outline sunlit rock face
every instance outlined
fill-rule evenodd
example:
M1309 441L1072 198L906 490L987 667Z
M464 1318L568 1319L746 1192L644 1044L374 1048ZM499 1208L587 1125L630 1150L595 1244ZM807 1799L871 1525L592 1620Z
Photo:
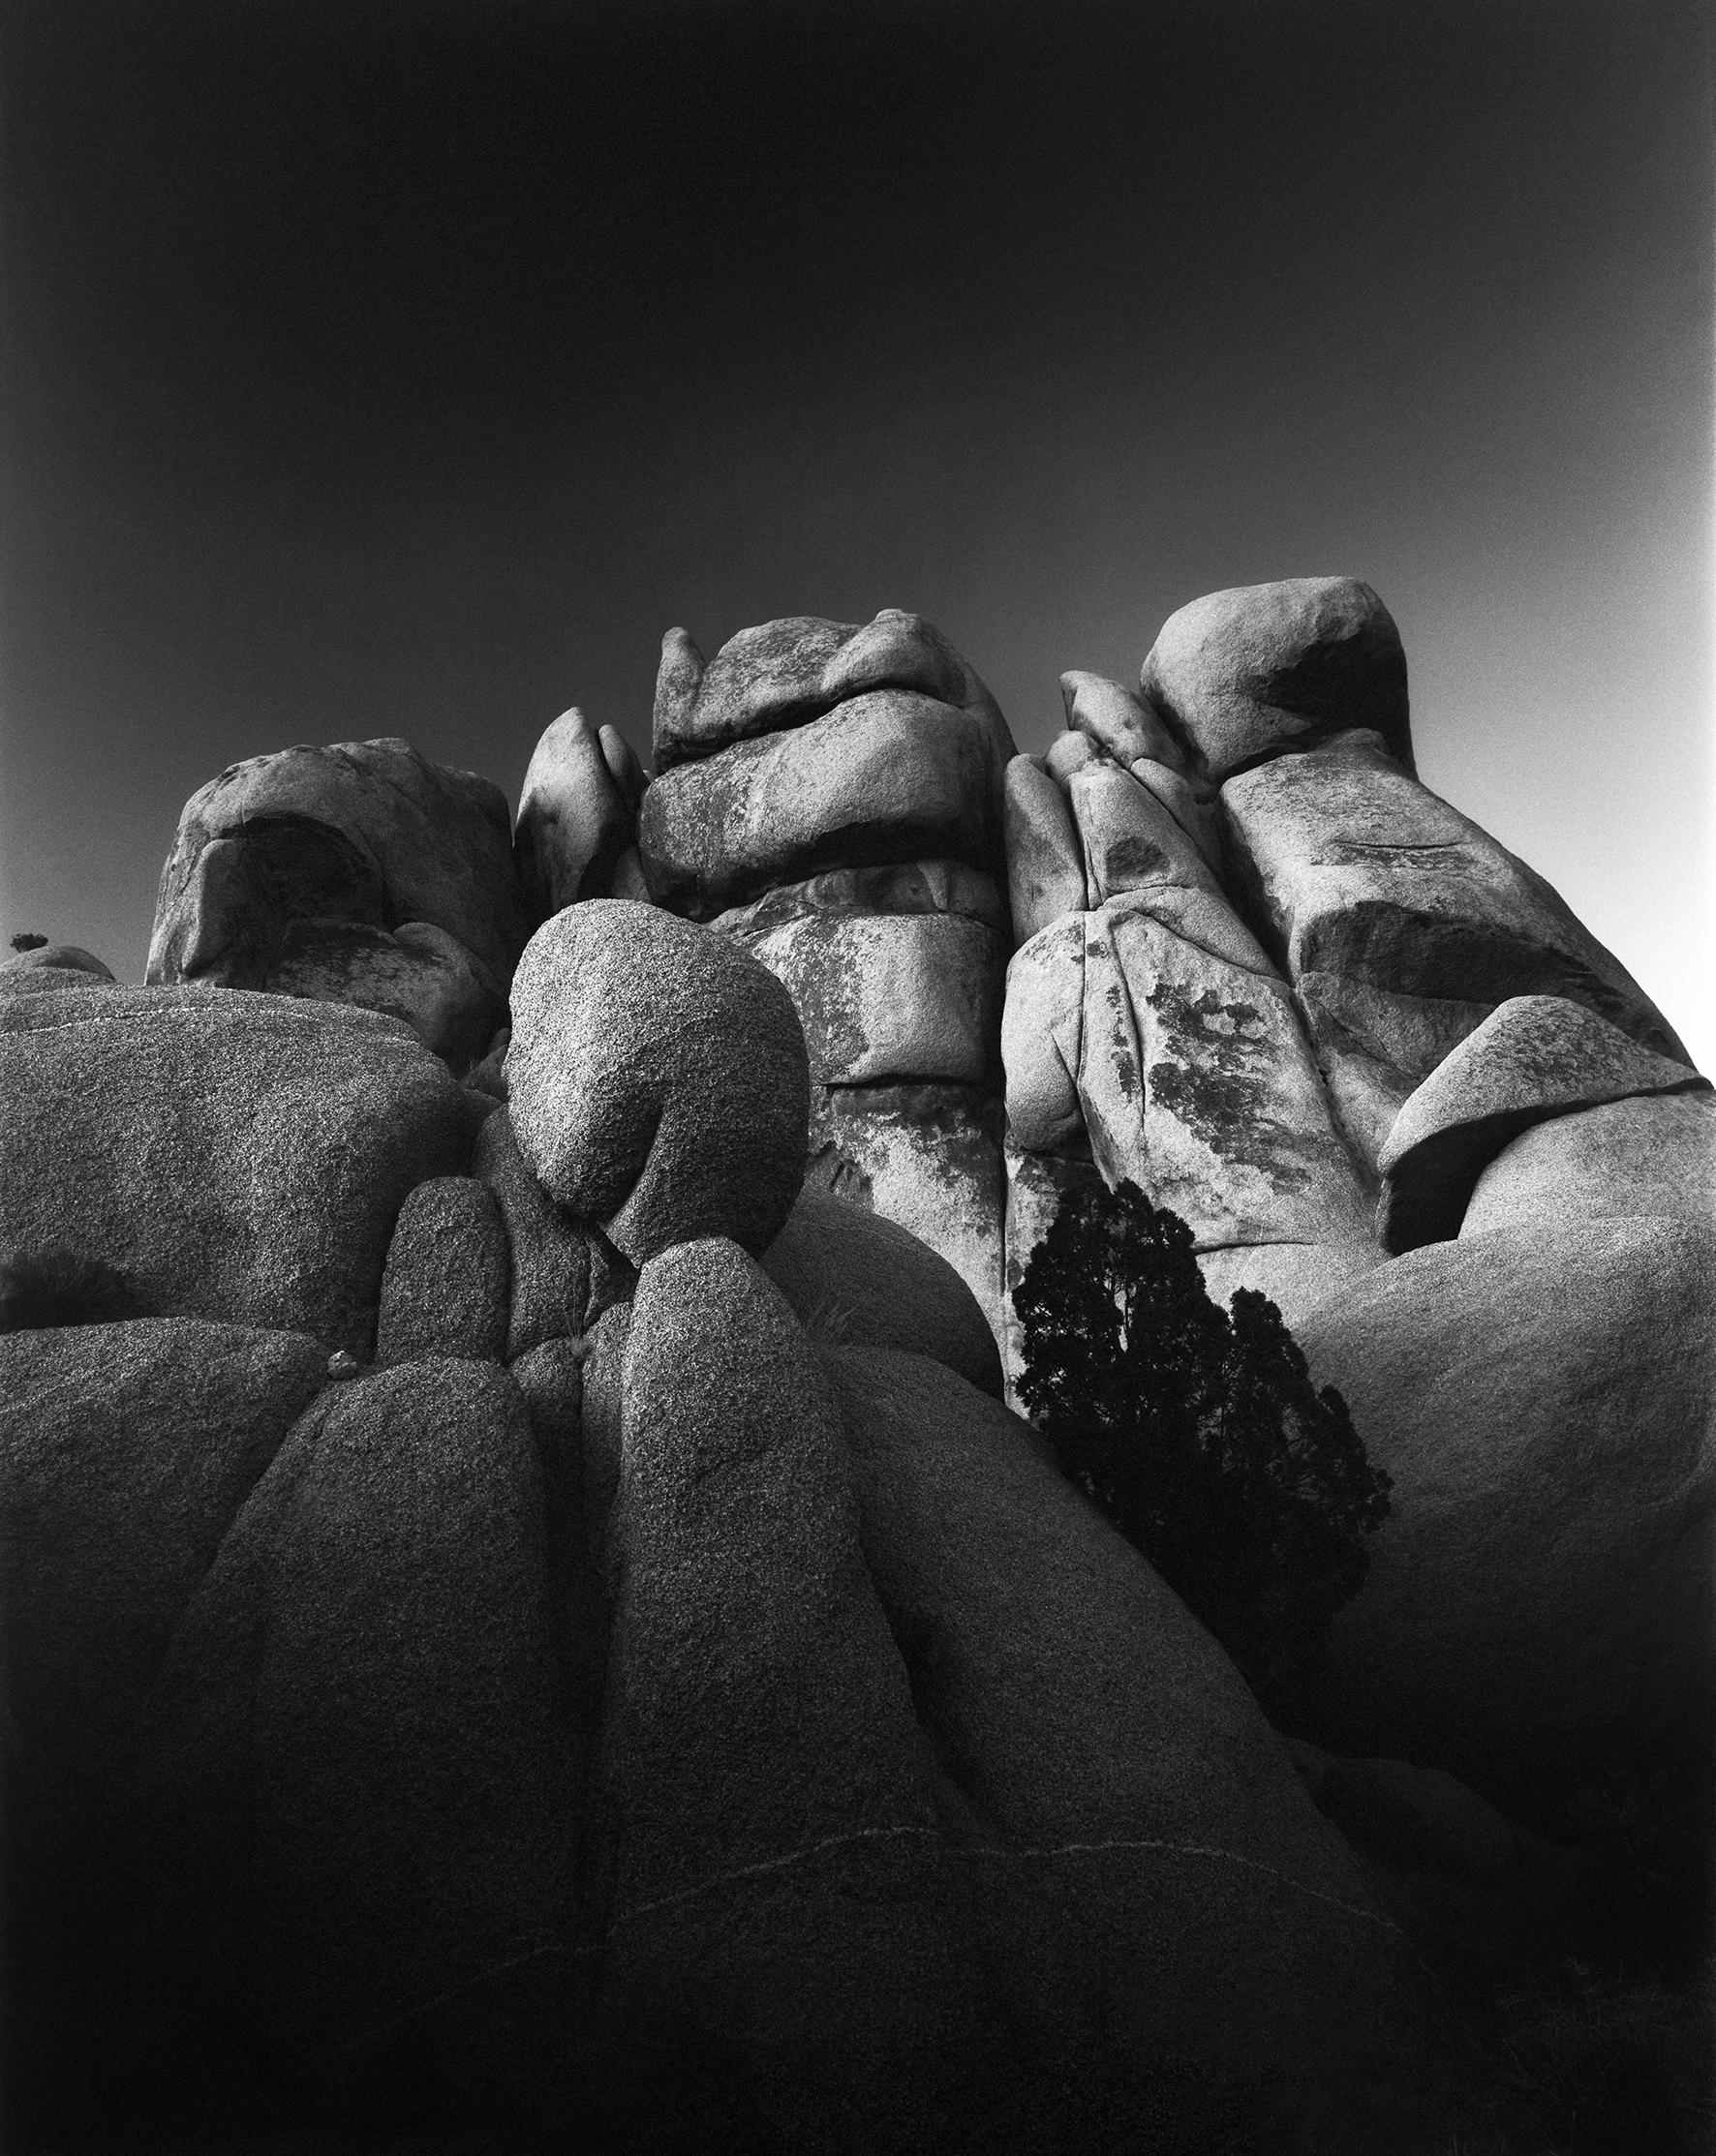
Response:
M803 1023L812 1079L811 1179L907 1228L957 1267L1001 1337L1004 1283L999 1036L1009 933L1002 782L1014 746L1003 718L972 668L920 617L889 610L865 626L797 617L739 632L706 663L683 630L665 638L655 710L655 778L642 803L638 844L650 892L659 904L723 928L786 984Z
M1413 775L1404 655L1392 619L1368 586L1321 577L1213 593L1172 617L1145 660L1137 692L1086 672L1061 677L1069 726L1041 759L1016 759L1003 788L1016 936L1003 1022L1009 1168L1008 1282L1017 1287L1061 1189L1082 1177L1129 1178L1188 1220L1210 1291L1259 1288L1295 1322L1406 1244L1455 1232L1484 1164L1522 1130L1579 1106L1701 1087L1674 1034L1630 978L1544 882ZM1525 1006L1562 1012L1555 1053L1521 1054L1516 1028L1489 1021Z

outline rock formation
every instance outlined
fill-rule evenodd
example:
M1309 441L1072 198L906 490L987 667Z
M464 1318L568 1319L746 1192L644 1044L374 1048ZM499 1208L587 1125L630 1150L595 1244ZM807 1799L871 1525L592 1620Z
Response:
M643 800L638 841L650 893L659 904L721 927L786 983L805 1031L812 1086L812 1179L904 1226L957 1267L1000 1337L1003 1330L1003 1187L998 1044L1008 936L1001 784L1014 744L996 705L969 665L920 617L889 609L863 627L800 617L740 631L706 665L683 629L665 637L654 715L656 777Z
M1027 758L968 663L915 615L746 628L706 663L683 630L663 640L649 781L616 732L568 710L541 739L513 831L498 789L384 741L253 758L193 797L167 865L145 987L61 945L0 964L0 1260L25 1288L0 1304L0 1554L7 1585L5 1782L13 2128L46 2141L275 2140L305 2115L397 2137L427 2106L530 2141L619 2150L1402 2151L1450 2147L1471 2068L1432 1972L1459 1937L1506 1966L1575 1935L1585 1860L1556 1840L1570 1797L1618 1770L1702 1790L1710 1761L1716 1104L1660 1015L1543 883L1415 778L1400 639L1367 586L1315 578L1203 598L1166 623L1132 687L1068 672L1063 733ZM1210 1288L1271 1293L1394 1482L1394 1511L1320 1671L1273 1730L1212 1638L1072 1486L1006 1399L1009 1298L1063 1191L1127 1177L1188 1221Z

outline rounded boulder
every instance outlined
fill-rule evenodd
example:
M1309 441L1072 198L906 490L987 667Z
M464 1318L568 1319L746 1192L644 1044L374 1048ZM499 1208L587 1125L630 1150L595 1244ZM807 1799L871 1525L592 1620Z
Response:
M512 987L513 1028L506 1068L513 1128L524 1159L556 1202L579 1220L597 1223L636 1264L681 1242L720 1234L760 1255L783 1227L804 1179L810 1106L808 1054L799 1018L785 987L731 939L646 905L595 899L557 914L526 946Z

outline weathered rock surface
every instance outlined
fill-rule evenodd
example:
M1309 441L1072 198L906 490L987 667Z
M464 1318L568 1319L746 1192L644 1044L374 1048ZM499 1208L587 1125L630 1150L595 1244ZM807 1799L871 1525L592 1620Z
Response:
M710 755L742 740L804 724L846 701L885 690L904 690L977 714L990 728L1001 762L1013 753L1012 742L994 700L965 659L924 618L890 608L863 627L809 617L789 618L739 631L706 665L685 630L670 630L664 639L654 718L654 751L658 774L687 759Z
M310 1333L366 1358L371 1351L383 1268L396 1217L409 1190L428 1177L463 1171L473 1134L471 1102L444 1066L401 1024L358 1009L198 987L137 988L98 986L0 1005L0 1244L24 1251L55 1246L119 1266L155 1315L201 1317Z
M470 952L445 930L422 922L403 923L393 933L362 923L296 920L286 927L277 957L262 981L230 984L311 1000L350 1004L401 1019L459 1076L476 1062L506 1013L506 1000L493 976L479 967Z
M975 1084L996 1080L1006 950L1001 938L981 923L947 913L914 912L866 915L811 914L738 939L786 986L804 1027L812 1078L818 1085L932 1080Z
M1044 2145L1109 2146L1126 2118L1149 2117L1161 2147L1208 2146L1210 2134L1253 2118L1265 2086L1279 2100L1282 2146L1340 2147L1364 2119L1392 2145L1412 2145L1427 2107L1411 2041L1391 2056L1415 1990L1392 1927L1377 1917L1340 1842L1314 1812L1280 1744L1220 1651L1131 1548L1055 1473L1030 1427L930 1361L881 1351L825 1349L856 1465L864 1552L929 1738L948 1850L965 1873L982 1958L998 1980L1026 2117L1036 2110Z
M513 979L513 1035L507 1057L510 1119L522 1156L551 1198L576 1219L600 1225L626 1257L638 1263L672 1245L719 1233L760 1253L783 1226L804 1177L810 1096L804 1035L790 998L779 982L731 939L674 919L657 908L594 899L556 916L533 936Z
M472 1170L493 1193L501 1210L506 1232L509 1292L505 1351L508 1364L546 1341L582 1336L592 1310L593 1268L590 1239L550 1199L520 1152L509 1110L504 1108L484 1120L474 1150Z
M45 944L14 955L0 962L0 979L15 991L29 992L22 978L41 970L80 975L85 987L92 981L113 981L115 977L103 961L81 947L66 944Z
M1110 1185L1127 1178L1187 1220L1201 1252L1240 1245L1369 1241L1368 1204L1357 1171L1331 1120L1325 1094L1287 989L1221 902L1197 888L1170 882L1127 894L1088 914L1071 916L1024 947L1012 960L1003 1035L1010 1130L1021 1150L1064 1151L1083 1135Z
M670 2044L734 2058L770 2139L787 2146L935 2144L970 2094L974 2030L945 1888L934 1874L935 1818L906 1682L864 1566L841 1423L825 1378L778 1290L729 1242L683 1245L644 1267L626 1347L624 1453L608 1536L618 1587L601 1768L604 1801L617 1825L599 2018L620 2059Z
M1398 767L1379 740L1362 732L1274 759L1228 779L1220 794L1243 897L1292 985L1344 1129L1361 1156L1375 1160L1404 1101L1497 1005L1515 996L1547 994L1578 1002L1652 1051L1686 1061L1680 1044L1622 966L1588 934L1547 883Z
M438 1009L450 993L448 971L472 975L459 1023L468 1034L480 1031L482 1011L505 997L506 979L532 925L511 857L510 818L505 795L491 781L431 764L401 740L291 748L239 763L200 789L186 805L159 894L148 968L150 982L182 981L358 1000L380 966L380 993L414 1021L417 1005ZM334 962L330 973L289 945L292 931L315 942L340 926L368 928L396 940L403 957L371 941L368 965ZM406 974L427 969L429 983L410 992L400 985ZM407 924L441 932L429 945L421 935L394 936Z
M1028 757L1019 755L1007 765L1004 779L1004 826L1010 900L1016 940L1023 943L1068 913L1085 909L1088 903L1082 849L1063 790Z
M711 925L736 936L752 936L811 915L837 917L855 915L944 915L981 924L1004 939L1009 928L1008 904L994 876L957 861L932 860L883 865L875 867L829 870L817 876L775 887L751 903L720 914Z
M1712 1710L1712 1395L1716 1382L1716 1236L1683 1222L1639 1219L1541 1225L1429 1245L1392 1261L1308 1320L1300 1336L1316 1381L1341 1389L1371 1458L1394 1477L1392 1517L1372 1539L1369 1574L1358 1598L1334 1618L1327 1663L1304 1708L1302 1733L1338 1751L1391 1756L1443 1769L1522 1816L1619 1763L1707 1761Z
M566 1946L573 1925L581 1739L567 1716L543 1562L543 1488L532 1433L516 1389L499 1368L452 1359L417 1363L332 1388L295 1429L245 1503L174 1632L150 1701L158 1779L153 1832L163 1872L151 1944L165 1986L181 1979L183 2015L214 2051L239 2016L274 2064L301 2068L361 2048L519 1959Z
M1474 1186L1485 1168L1510 1141L1535 1123L1619 1098L1710 1090L1709 1082L1685 1065L1642 1047L1581 1006L1554 996L1528 996L1506 1000L1461 1042L1403 1105L1378 1160L1384 1182L1378 1221L1379 1239L1393 1253L1457 1235Z
M948 1261L893 1220L812 1185L803 1190L783 1230L762 1258L761 1264L813 1338L841 1345L886 1347L924 1355L948 1366L981 1390L999 1398L1003 1384L1000 1361L991 1325L971 1291Z
M1573 1220L1639 1216L1680 1218L1716 1228L1716 1102L1707 1091L1621 1100L1541 1122L1506 1146L1483 1170L1468 1201L1459 1233L1464 1237L1505 1228L1557 1227Z
M868 867L948 856L993 875L1001 867L998 805L1001 770L993 734L979 715L909 691L891 688L855 698L805 725L736 743L720 755L675 767L651 784L639 815L639 848L652 897L676 912L703 921L758 896L765 889L833 867Z
M128 1922L136 1907L144 1700L178 1618L198 1589L230 1523L324 1378L326 1345L305 1337L177 1318L18 1333L0 1340L0 1583L4 1595L4 1857L8 1961L17 1973L5 2006L9 2128L19 2135L33 2113L64 2130L98 2100L119 2050L129 2057L144 2010L125 2014Z
M538 741L525 774L512 848L520 885L532 916L539 920L579 899L609 895L620 856L632 842L643 781L626 744L612 727L595 727L575 706L556 718Z
M1088 671L1065 671L1059 678L1068 727L1086 735L1123 769L1144 757L1178 771L1184 771L1195 758L1152 705L1119 683Z
M1405 657L1394 622L1370 587L1352 579L1324 577L1288 580L1210 593L1181 608L1165 623L1140 671L1142 696L1167 719L1172 734L1193 743L1205 768L1217 779L1265 756L1353 727L1373 729L1398 763L1412 770Z
M384 1365L445 1357L500 1360L507 1342L510 1254L501 1206L482 1182L467 1177L439 1177L417 1185L408 1196L396 1223L383 1276L375 1360Z
M1004 1336L1004 1180L1001 1104L988 1089L938 1083L825 1087L813 1102L806 1182L894 1220L949 1262L973 1293L998 1342Z

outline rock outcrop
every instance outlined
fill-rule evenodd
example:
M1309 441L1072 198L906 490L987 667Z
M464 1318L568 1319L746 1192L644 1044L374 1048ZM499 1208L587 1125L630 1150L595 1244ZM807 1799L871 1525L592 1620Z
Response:
M1442 2150L1470 2062L1420 1954L1516 1972L1577 1937L1585 1866L1546 1835L1618 1776L1707 1799L1711 1757L1716 1100L1639 990L1540 880L1415 779L1399 636L1367 586L1319 578L1211 594L1170 619L1133 688L1067 673L1064 732L1027 759L969 664L915 615L744 629L706 665L683 630L663 640L650 782L615 730L568 710L540 740L513 832L499 791L387 742L288 751L234 767L191 801L163 882L148 987L123 987L84 952L47 944L0 968L0 1509L10 2000L11 2123L34 2145L269 2141L307 2118L379 2141L445 2114L512 2140L683 2156L769 2148L1041 2156L1062 2149ZM1009 1297L1068 1190L1126 1178L1186 1220L1209 1287L1271 1294L1394 1487L1366 1577L1275 1732L1220 1647L1003 1403L1022 1355Z
M479 1057L506 1013L506 982L533 923L512 861L510 810L500 789L477 775L435 766L399 739L282 750L237 764L199 790L185 806L159 894L146 978L152 983L187 982L355 1004L400 1017L460 1072Z
M471 1098L403 1022L350 1006L195 986L130 988L107 984L0 1003L0 1247L20 1251L53 1248L120 1266L152 1315L205 1318L307 1333L366 1358L373 1347L383 1266L399 1208L416 1183L464 1170L474 1134Z
M634 1264L681 1242L720 1233L760 1253L783 1226L803 1181L810 1103L805 1041L790 998L774 976L731 940L645 905L601 899L560 912L532 938L513 980L513 1034L506 1060L510 1120L521 1153L543 1189L571 1217L598 1225Z
M638 840L651 894L661 905L724 929L787 984L803 1024L812 1078L811 1178L905 1227L953 1263L977 1298L998 1339L1004 1330L998 1041L1008 933L1001 782L1014 746L998 709L967 663L920 617L888 610L864 627L801 617L739 632L706 665L683 629L665 638L655 713L656 778L644 800Z

